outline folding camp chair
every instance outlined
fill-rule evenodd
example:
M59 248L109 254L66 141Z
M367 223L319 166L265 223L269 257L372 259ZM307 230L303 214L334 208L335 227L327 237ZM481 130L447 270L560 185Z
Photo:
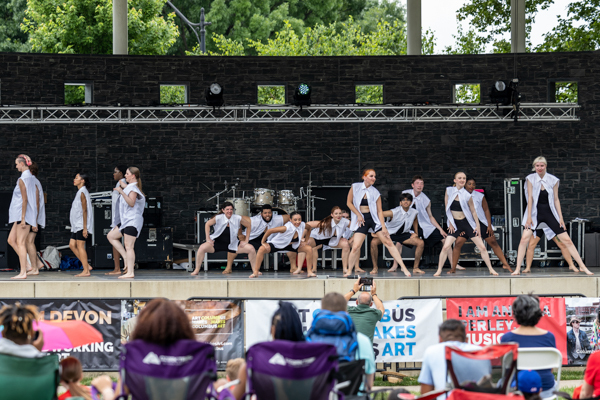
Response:
M277 340L269 342L258 343L249 348L247 352L247 372L246 399L250 400L252 395L256 395L257 400L329 400L330 393L339 394L333 390L336 382L335 377L338 365L338 359L336 348L332 345L320 343L300 342L294 342L283 340Z
M49 354L39 358L25 358L0 354L0 398L4 400L47 400L56 399L57 390L60 380L58 355L54 354Z

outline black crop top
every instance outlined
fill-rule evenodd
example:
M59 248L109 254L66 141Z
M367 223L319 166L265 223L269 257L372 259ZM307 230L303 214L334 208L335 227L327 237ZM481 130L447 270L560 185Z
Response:
M292 238L291 243L294 243L299 241L299 237L294 237L296 238Z
M458 198L451 203L450 208L451 211L459 212L463 212L463 211Z
M547 190L540 190L540 193L538 199L538 205L540 204L545 205L549 205L549 199Z
M364 197L361 201L360 206L368 206L368 200L365 198Z

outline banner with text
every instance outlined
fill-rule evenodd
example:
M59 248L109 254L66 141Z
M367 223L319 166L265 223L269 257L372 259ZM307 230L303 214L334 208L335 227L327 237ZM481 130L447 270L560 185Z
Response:
M566 341L568 361L568 365L577 366L586 366L590 353L600 350L600 322L598 318L600 298L565 298L566 312Z
M500 339L504 333L514 330L518 325L512 316L512 307L515 297L492 297L488 298L466 298L446 299L447 318L461 320L465 326L469 343L483 346L500 343ZM543 312L543 316L537 326L553 333L556 341L556 346L563 355L563 364L567 365L566 336L565 298L540 298L540 306Z
M382 320L378 322L375 329L373 346L377 362L416 362L421 361L426 348L432 344L438 342L438 327L442 322L442 304L441 299L425 299L421 300L384 301L385 312ZM279 306L277 300L246 300L246 344L247 348L258 342L270 340L270 330L272 316ZM314 311L320 308L320 300L295 300L290 302L296 306L305 332L311 327ZM349 305L356 305L352 301Z

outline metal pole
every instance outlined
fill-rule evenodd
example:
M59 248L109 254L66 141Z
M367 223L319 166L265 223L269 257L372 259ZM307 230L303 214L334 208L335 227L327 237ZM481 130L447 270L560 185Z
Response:
M113 54L128 55L128 9L127 0L113 0Z
M525 0L511 0L511 53L523 53L526 51L525 42Z
M202 53L206 53L206 49L205 38L206 33L205 24L206 26L205 19L205 11L203 7L201 8L200 27L201 27L200 31L201 45L201 49Z
M407 0L407 55L422 55L421 23L421 0Z

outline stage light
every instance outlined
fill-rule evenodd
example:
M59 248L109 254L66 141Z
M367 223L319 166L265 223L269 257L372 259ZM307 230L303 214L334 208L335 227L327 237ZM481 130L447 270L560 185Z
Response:
M305 83L301 83L295 90L293 95L294 105L300 105L298 106L307 105L311 104L311 86Z
M206 94L205 96L207 105L214 107L219 107L224 104L223 93L223 89L221 85L217 83L212 83L206 90Z
M512 91L511 87L507 86L504 81L499 80L495 82L494 86L491 88L490 97L492 103L507 105L511 103Z

